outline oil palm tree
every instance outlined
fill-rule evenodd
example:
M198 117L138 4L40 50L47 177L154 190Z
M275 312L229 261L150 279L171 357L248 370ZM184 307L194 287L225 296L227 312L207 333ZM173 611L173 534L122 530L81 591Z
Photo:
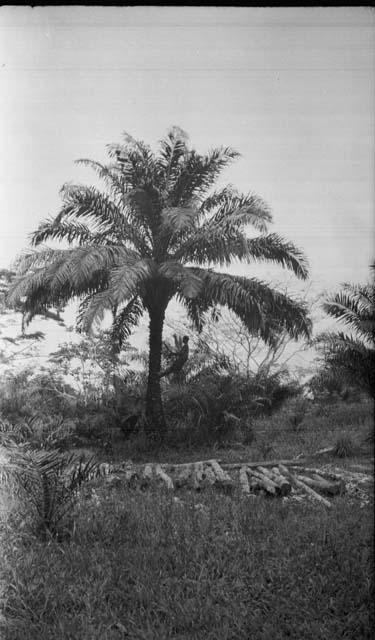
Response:
M213 271L213 265L229 265L234 259L247 262L271 261L291 270L299 279L306 279L309 271L303 253L276 234L266 232L272 217L267 205L254 194L243 195L230 185L214 191L214 185L222 171L240 155L229 147L215 148L203 156L191 148L186 133L174 126L160 143L156 154L144 143L124 134L122 143L108 145L109 163L105 164L85 159L76 161L92 168L104 183L104 191L92 186L65 184L61 189L62 205L58 215L43 222L32 236L32 244L39 247L23 255L18 262L18 279L10 294L12 303L22 299L28 320L50 306L61 306L77 296L81 301L78 318L82 330L89 331L94 324L100 322L108 308L113 314L113 338L120 347L146 310L149 317L149 366L146 399L146 414L150 430L161 435L166 431L159 376L161 361L163 324L168 303L175 297L184 305L190 319L198 329L202 327L204 313L217 305L225 305L239 316L249 330L260 335L266 341L272 339L272 324L275 319L294 337L309 334L310 325L304 305L275 290L264 281ZM68 248L54 249L41 246L48 239L69 241ZM259 234L250 238L246 231L249 227Z
M323 365L322 372L323 378L334 376L335 380L354 385L361 388L374 397L375 387L375 350L374 346L375 326L375 288L373 283L360 285L344 283L341 290L323 303L323 309L331 317L345 324L349 329L351 333L337 332L327 332L320 334L317 338L317 345L323 356ZM371 265L371 269L375 270L375 263Z

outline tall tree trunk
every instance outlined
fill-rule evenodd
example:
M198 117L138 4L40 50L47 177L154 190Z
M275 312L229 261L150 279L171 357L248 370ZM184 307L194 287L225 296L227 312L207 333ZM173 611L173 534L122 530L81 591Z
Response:
M146 418L147 424L146 428L150 438L154 440L162 441L166 433L166 424L161 396L160 377L162 346L162 336L165 313L165 306L160 304L151 305L148 310L150 318L149 327L149 368L146 398Z

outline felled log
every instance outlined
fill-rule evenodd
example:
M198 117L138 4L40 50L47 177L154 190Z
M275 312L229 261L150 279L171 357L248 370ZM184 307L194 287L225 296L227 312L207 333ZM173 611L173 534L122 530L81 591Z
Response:
M251 493L252 492L258 492L261 488L261 482L259 479L252 475L250 470L247 471L248 475L248 480Z
M340 476L336 474L331 471L322 470L315 467L290 465L293 472L297 474L299 473L311 475L312 474L316 474L325 478L329 480L340 480Z
M247 473L247 470L245 466L244 466L240 468L239 473L239 481L242 493L246 495L250 495L250 488L249 481Z
M158 478L168 490L172 490L174 489L174 485L172 480L163 470L159 464L158 463L155 467L155 474L156 478Z
M203 462L197 462L193 464L192 481L192 485L195 490L201 490L203 482L204 476L204 467Z
M189 463L190 464L177 465L173 468L176 473L174 475L174 483L176 488L180 488L187 485L189 482L192 474L193 468L193 464Z
M283 476L279 471L278 467L273 467L269 472L271 478L277 485L279 487L280 495L284 497L291 493L292 487L288 479Z
M130 467L129 468L125 470L125 480L129 483L131 483L132 479L133 481L137 479L138 479L138 474L136 470Z
M210 460L209 463L216 477L216 484L225 489L229 489L233 487L233 482L231 478L227 472L222 469L222 468L216 460Z
M276 485L276 493L279 495L284 496L288 495L291 491L291 486L289 481L285 477L281 476L280 472L277 473L271 469L268 469L262 466L258 466L256 471L259 471Z
M152 465L148 464L146 464L143 469L140 478L140 485L142 489L148 487L152 483L153 477L153 470Z
M247 462L247 461L232 463L221 463L221 468L232 470L239 469L244 465L250 469L254 468L255 469L260 466L265 467L273 467L282 464L289 466L296 465L294 466L299 466L309 462L309 460L305 458L291 459L286 460L282 459L261 461L255 462Z
M321 503L325 505L326 507L331 508L332 506L330 502L318 494L317 492L302 481L297 478L293 473L289 472L287 468L284 465L280 464L279 469L291 482L296 488L299 488L309 495L316 501Z
M211 466L207 465L204 469L203 480L203 484L205 485L212 486L217 482L217 478L215 473Z
M329 455L334 453L335 449L335 447L328 447L315 451L312 455L311 453L312 457L317 457L321 455Z
M313 489L322 493L330 495L336 495L343 491L343 487L342 483L329 481L320 476L316 474L312 477L304 475L298 474L297 478Z
M276 484L269 478L259 471L254 469L249 469L248 472L257 479L259 484L260 488L264 489L268 494L275 495L278 493L278 488Z

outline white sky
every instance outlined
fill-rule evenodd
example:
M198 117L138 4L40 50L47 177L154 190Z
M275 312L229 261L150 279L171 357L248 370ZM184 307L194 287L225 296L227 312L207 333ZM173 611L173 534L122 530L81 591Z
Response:
M271 205L275 223L272 228L304 249L310 261L314 288L334 287L344 280L363 281L368 278L368 266L374 256L374 109L375 99L374 12L368 7L289 8L141 7L6 7L0 7L0 212L0 267L8 267L15 255L27 245L27 235L47 216L58 212L60 186L67 181L93 183L94 173L72 163L79 157L106 160L105 144L119 141L124 130L154 146L171 125L179 125L189 133L192 145L202 152L219 145L231 145L243 155L223 176L225 182L231 182L244 191L255 191ZM242 272L252 276L252 269L248 266Z

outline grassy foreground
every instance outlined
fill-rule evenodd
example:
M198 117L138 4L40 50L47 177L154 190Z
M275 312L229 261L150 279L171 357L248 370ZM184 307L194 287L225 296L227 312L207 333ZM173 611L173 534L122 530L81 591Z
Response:
M285 640L364 640L371 637L374 623L373 505L348 494L334 498L331 510L306 500L300 501L224 495L216 492L180 492L173 496L157 490L132 491L119 484L106 482L101 479L84 489L71 517L70 536L61 542L54 540L43 543L29 533L30 508L18 504L7 504L6 516L0 519L0 640ZM338 437L348 437L360 445L373 422L372 406L368 404L334 406L308 413L296 431L286 410L254 424L255 441L247 448L220 450L174 450L138 454L134 443L117 449L112 459L127 457L179 461L215 456L230 459L260 460L264 456L292 457L301 452L310 453L320 447L334 445ZM350 458L334 460L344 468L362 460L354 448Z
M358 502L350 502L344 497L337 499L331 512L310 503L224 496L213 493L183 495L183 503L159 492L131 493L120 487L98 487L91 497L78 505L71 541L39 543L9 521L3 536L3 561L1 581L7 599L1 637L5 640L113 640L128 638L140 640L163 639L231 639L280 640L284 638L322 640L370 638L373 620L371 614L373 583L371 506L361 508Z

